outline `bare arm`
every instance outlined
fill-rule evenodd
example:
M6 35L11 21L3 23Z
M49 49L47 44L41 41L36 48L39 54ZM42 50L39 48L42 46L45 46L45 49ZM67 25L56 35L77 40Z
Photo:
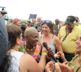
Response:
M41 69L44 71L46 62L46 56L44 56L42 55L39 63L38 63Z
M42 70L44 71L46 63L46 59L47 51L43 46L42 52L41 59L40 57L40 62L38 63Z
M20 61L20 72L43 72L43 71L40 66L35 60L33 57L27 54L23 55Z
M67 62L66 58L65 57L63 52L59 51L53 56L57 58L62 57L60 58L64 61L62 62Z
M61 42L57 36L54 36L54 41L57 51L62 51L63 52L61 44Z

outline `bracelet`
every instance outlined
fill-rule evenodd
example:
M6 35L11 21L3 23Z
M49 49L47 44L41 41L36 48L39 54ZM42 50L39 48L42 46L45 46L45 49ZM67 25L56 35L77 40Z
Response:
M42 55L47 55L47 52L42 52Z

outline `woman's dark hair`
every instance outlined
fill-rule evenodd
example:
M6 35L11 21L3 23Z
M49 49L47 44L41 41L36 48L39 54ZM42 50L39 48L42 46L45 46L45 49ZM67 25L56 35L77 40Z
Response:
M12 48L14 45L15 47L16 41L16 40L19 36L20 38L21 30L18 26L13 24L14 25L9 25L7 26L8 38L9 42L9 46L8 50ZM11 64L11 57L10 52L6 51L5 55L4 56L2 64L0 66L0 72L8 72L8 70Z
M52 34L53 33L54 34L53 28L53 24L52 21L46 20L44 21L43 21L42 25L46 24L50 29Z
M13 25L8 25L7 28L8 36L9 44L9 48L11 48L16 44L16 40L19 36L20 38L21 31L20 27L16 25L12 24Z
M8 69L11 63L10 58L11 58L9 53L6 52L4 56L2 64L0 66L0 72L8 72Z

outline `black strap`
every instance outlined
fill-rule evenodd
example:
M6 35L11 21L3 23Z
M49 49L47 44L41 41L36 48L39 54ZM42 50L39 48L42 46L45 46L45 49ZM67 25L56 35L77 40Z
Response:
M77 72L78 72L81 67L81 64L76 71Z
M65 40L68 35L66 34L64 38L63 37L62 42Z
M66 29L64 30L66 30L66 34L64 38L63 37L62 42L66 39L70 32L71 34L72 30Z

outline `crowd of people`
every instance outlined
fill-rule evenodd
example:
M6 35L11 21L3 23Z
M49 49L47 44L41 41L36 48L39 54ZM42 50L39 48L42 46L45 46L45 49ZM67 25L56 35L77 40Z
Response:
M63 22L57 19L56 18L55 23L49 20L42 20L41 17L36 18L38 19L33 19L30 21L25 22L27 23L22 23L18 18L12 19L6 26L5 24L3 15L0 15L0 72L81 72L81 25L79 21L79 18L75 16L67 16L66 20L67 21Z

